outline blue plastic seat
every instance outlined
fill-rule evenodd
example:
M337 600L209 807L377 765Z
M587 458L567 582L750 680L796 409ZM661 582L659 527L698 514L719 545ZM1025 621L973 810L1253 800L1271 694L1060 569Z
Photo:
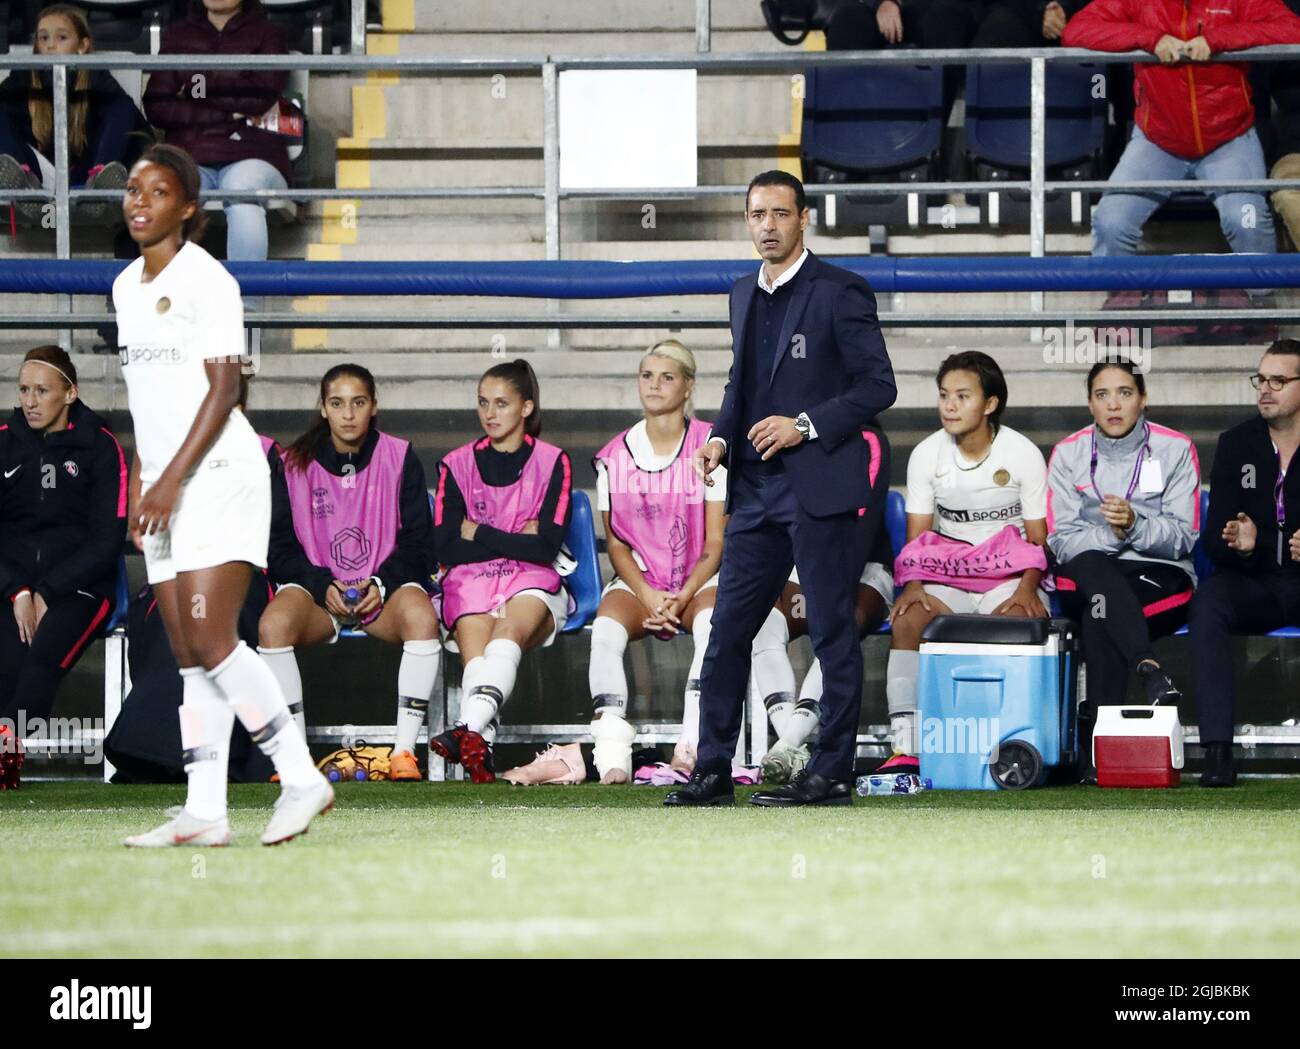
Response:
M890 181L895 182L929 181L937 177L939 153L944 124L943 69L937 66L851 67L814 67L806 70L801 145L804 179L814 183ZM922 219L922 208L909 206L909 194L839 194L822 198L820 223L829 226L905 225Z
M967 66L966 121L967 149L973 158L1001 167L1027 170L1030 165L1030 76L1028 66L1022 63L1013 65L1000 64ZM1093 98L1093 78L1104 71L1098 64L1048 66L1046 80L1045 166L1048 170L1092 159L1101 152L1105 130L1106 100Z
M967 66L966 147L974 177L980 181L1021 180L1029 177L1031 144L1030 77L1027 64ZM1092 64L1076 66L1048 66L1046 75L1045 170L1049 180L1099 179L1103 174L1101 158L1106 128L1106 101L1094 97L1093 83L1104 67ZM1029 222L1029 197L1026 191L1013 190L980 196L981 219L995 225L1023 225ZM1090 193L1056 191L1046 195L1045 219L1052 226L1075 226L1088 224Z
M890 490L887 496L884 519L894 556L898 556L906 542L906 522L905 499L901 492Z
M1198 581L1203 581L1215 573L1215 565L1203 548L1202 541L1199 535L1191 554ZM1267 633L1265 636L1277 638L1300 638L1300 625L1288 625ZM1208 518L1210 499L1208 491L1201 489L1200 520L1203 529ZM1187 627L1183 626L1177 631L1175 637L1187 634Z
M943 97L942 70L939 66L853 67L812 67L806 71L801 148L807 161L855 171L893 171L927 161L938 153L943 126Z
M120 556L115 590L113 611L103 628L103 633L107 635L126 623L130 596L126 561L124 556Z
M594 617L601 597L602 585L593 516L589 498L584 491L573 491L571 497L571 514L564 544L577 562L575 569L564 581L575 603L575 609L566 621L563 633L572 633L583 629Z

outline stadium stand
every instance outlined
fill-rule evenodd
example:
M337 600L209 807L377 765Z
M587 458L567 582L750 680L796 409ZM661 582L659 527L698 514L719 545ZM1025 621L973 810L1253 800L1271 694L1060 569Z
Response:
M804 176L809 183L929 181L938 177L940 147L944 121L943 70L939 65L892 68L867 67L809 68L806 78L801 147ZM823 227L919 226L930 198L915 192L878 197L850 193L842 195L826 194L818 198Z
M316 262L536 260L547 256L547 230L541 201L525 196L494 199L382 199L382 193L460 187L540 187L546 182L541 68L494 73L322 71L301 74L312 135L303 148L304 188L352 190L357 197L303 200L300 222L271 225L271 258ZM632 313L675 311L686 319L725 310L720 295L546 305L561 329L491 327L493 318L540 306L497 297L465 298L376 297L371 306L403 319L403 328L266 328L254 412L278 438L296 433L310 407L313 379L346 354L363 361L385 387L388 425L411 436L428 466L471 426L474 379L495 349L527 353L547 389L547 424L580 463L636 409L630 362L654 333L618 322ZM940 148L951 131L962 133L978 178L1023 180L1028 143L1027 75L1023 70L999 83L970 66L964 97L946 130L930 93L915 124L898 117L906 89L931 92L935 75L918 62L859 72L807 64L805 92L792 91L793 70L715 70L697 78L699 184L738 186L763 167L802 165L810 182L818 165L908 182L941 178ZM574 2L453 4L444 0L416 0L369 11L366 53L401 58L520 58L670 55L691 59L699 46L693 0L634 0L600 9ZM956 348L983 348L1002 363L1012 390L1009 422L1047 449L1082 413L1082 360L1048 368L1043 333L992 325L939 331L896 322L953 310L953 295L938 291L907 291L879 296L901 395L885 422L894 441L897 487L911 446L933 428L933 374L938 361ZM643 193L635 198L564 196L559 211L563 258L572 260L737 259L752 256L734 197ZM986 197L970 193L954 227L919 193L913 222L905 193L883 241L873 246L866 221L817 201L808 246L824 255L1024 255L1031 248L1013 191L1002 190L994 224ZM1194 436L1207 463L1216 432L1252 410L1244 376L1254 347L1206 344L1156 354L1151 382L1163 419ZM1125 117L1068 92L1081 87L1086 67L1047 66L1047 179L1104 178L1099 142L1123 134ZM708 49L713 54L762 53L801 58L769 34L754 0L713 0ZM273 18L295 18L296 46L308 53L346 52L348 18L338 4L266 1ZM1094 190L1048 194L1048 254L1088 254L1087 204ZM556 723L534 709L534 695L572 693L573 662L585 642L579 633L535 661L537 678L518 702L529 723ZM695 400L705 418L720 398L730 357L725 331L703 327L687 334L701 367ZM1216 226L1172 212L1147 230L1147 251L1222 251ZM118 368L108 357L86 363L81 394L93 405L113 408L118 429L129 430ZM872 104L866 119L895 125L880 141L844 142L843 120L864 118L843 95L855 77ZM56 236L50 230L23 229L0 240L0 258L50 256ZM304 296L268 301L267 308L329 315L356 311L356 298ZM18 350L58 332L0 329L0 382L13 380ZM1032 297L1023 291L981 291L961 296L962 310L1024 311ZM1105 292L1066 290L1041 296L1057 312L1099 309ZM77 228L75 257L111 256L106 229ZM12 46L30 40L26 1L13 4L3 28ZM417 326L441 312L481 315L484 327ZM5 312L50 311L50 296L6 295ZM563 329L568 310L606 316L612 328ZM102 296L75 295L72 310L102 310ZM81 700L100 702L100 682L82 679ZM888 165L893 147L909 157L902 169ZM810 55L821 47L815 32L802 45ZM653 690L657 666L637 679ZM73 345L88 350L90 334L77 332Z
M980 64L966 67L966 149L974 178L980 181L1027 180L1031 161L1029 71L1023 66ZM1047 70L1045 140L1045 164L1048 178L1061 181L1078 181L1102 177L1102 151L1106 128L1106 102L1096 97L1093 84L1103 68L1093 63L1069 67L1052 67ZM1029 219L1029 194L1023 190L1004 193L992 192L982 195L981 220L991 226L1027 226ZM1075 191L1049 193L1044 201L1048 226L1087 226L1093 194Z
M77 5L85 12L100 51L125 51L141 54L157 53L162 31L178 14L184 5L172 0L82 0ZM42 0L19 0L12 6L21 9L11 16L12 42L28 42L37 24L39 12L48 4Z
M270 22L283 25L290 50L310 54L348 53L350 45L349 0L262 0Z

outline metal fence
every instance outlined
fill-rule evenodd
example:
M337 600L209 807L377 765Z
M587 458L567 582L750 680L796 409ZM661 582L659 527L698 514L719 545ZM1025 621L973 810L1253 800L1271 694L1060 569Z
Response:
M90 69L184 69L297 70L344 75L370 71L455 76L537 74L542 82L543 185L537 186L488 187L476 186L381 190L324 188L242 191L204 191L203 198L227 200L426 199L538 199L543 203L546 259L562 258L561 205L564 200L653 200L743 196L744 185L708 185L691 188L654 187L566 190L559 185L559 72L582 69L693 69L703 74L798 74L814 65L955 65L1025 62L1030 66L1031 157L1028 181L861 183L807 184L808 194L981 193L1020 190L1030 194L1029 256L1042 258L1046 249L1044 206L1046 194L1061 190L1255 190L1300 189L1300 179L1220 181L1047 181L1045 173L1046 70L1048 63L1144 63L1156 60L1147 52L1104 53L1072 48L991 49L952 51L906 49L854 52L779 51L737 54L709 54L708 3L700 0L696 54L438 58L354 55L194 56L109 53L71 56L0 55L0 70L52 68L55 154L54 190L4 191L10 199L54 200L55 257L70 259L70 208L75 200L116 198L112 190L71 190L68 183L67 112L69 70ZM1215 61L1300 61L1300 46L1277 46L1215 55ZM1042 292L1031 292L1031 314L1020 320L1042 323ZM329 325L329 317L298 318L297 324ZM30 316L22 325L37 328L53 319ZM60 294L59 315L70 314L70 297ZM626 327L626 318L610 317L606 326ZM264 324L271 319L252 313L249 320ZM549 315L545 327L565 322ZM1157 310L1144 313L1148 319L1161 316ZM384 323L382 318L370 317L368 324Z

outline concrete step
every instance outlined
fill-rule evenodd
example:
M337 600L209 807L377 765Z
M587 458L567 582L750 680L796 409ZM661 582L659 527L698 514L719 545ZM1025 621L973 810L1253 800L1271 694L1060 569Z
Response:
M527 0L477 0L473 4L453 0L419 0L415 3L413 33L418 34L451 34L459 32L493 32L508 26L510 34L582 32L632 33L642 31L695 30L696 0L660 0L652 4L643 0L611 0L595 5L579 0L551 0L543 4ZM713 0L711 7L711 25L714 31L763 29L760 7L750 0ZM775 38L768 36L774 46L781 46Z
M394 84L379 86L383 107L369 117L364 142L345 138L338 143L341 149L400 150L499 149L540 148L542 143L542 96L540 76L529 74L507 74L440 77L411 74ZM775 145L776 137L791 130L791 98L789 77L769 75L739 76L721 75L697 78L699 143L705 146ZM561 73L561 94L567 78Z
M398 54L405 56L486 56L530 57L587 55L598 56L633 54L696 54L694 24L674 29L563 31L547 31L502 33L473 30L449 32L402 34L398 38ZM711 53L747 53L782 49L782 45L765 29L715 30L711 33Z
M533 365L542 384L547 407L563 411L637 410L635 368L653 333L639 333L639 342L619 350L609 341L589 349L548 350L512 332L494 354L487 338L456 350L394 352L393 345L367 346L349 331L328 351L291 353L266 349L253 390L254 407L266 410L291 409L309 411L314 403L320 374L342 359L355 359L376 374L382 403L393 409L461 410L471 406L478 376L497 361L524 354ZM890 335L889 348L899 392L896 408L926 410L935 406L934 374L943 358L958 349L982 349L997 359L1008 379L1010 406L1015 409L1083 410L1087 363L1059 364L1044 360L1044 347L1025 338L971 338L958 343ZM1247 410L1255 401L1243 377L1257 361L1257 346L1154 348L1146 381L1153 411L1162 407L1239 406ZM724 332L687 332L681 337L695 350L698 364L696 406L707 412L719 405L731 356ZM99 412L125 408L126 397L116 357L76 353L81 396ZM13 388L22 354L6 339L0 346L0 382Z

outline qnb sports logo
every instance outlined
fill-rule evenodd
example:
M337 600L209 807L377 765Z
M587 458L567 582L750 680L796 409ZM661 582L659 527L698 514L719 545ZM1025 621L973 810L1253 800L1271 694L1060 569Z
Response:
M119 351L120 362L123 366L134 365L173 365L183 363L185 358L182 350L178 347L165 347L131 346L123 348Z
M130 1021L135 1030L148 1029L151 1025L151 987L122 986L106 987L89 985L82 988L78 980L73 979L69 986L57 986L51 989L51 1004L49 1014L52 1020L95 1020Z
M1008 521L1023 515L1020 500L1010 505L998 508L980 509L958 509L937 505L936 508L939 516L946 520L962 523L974 523L994 521Z

